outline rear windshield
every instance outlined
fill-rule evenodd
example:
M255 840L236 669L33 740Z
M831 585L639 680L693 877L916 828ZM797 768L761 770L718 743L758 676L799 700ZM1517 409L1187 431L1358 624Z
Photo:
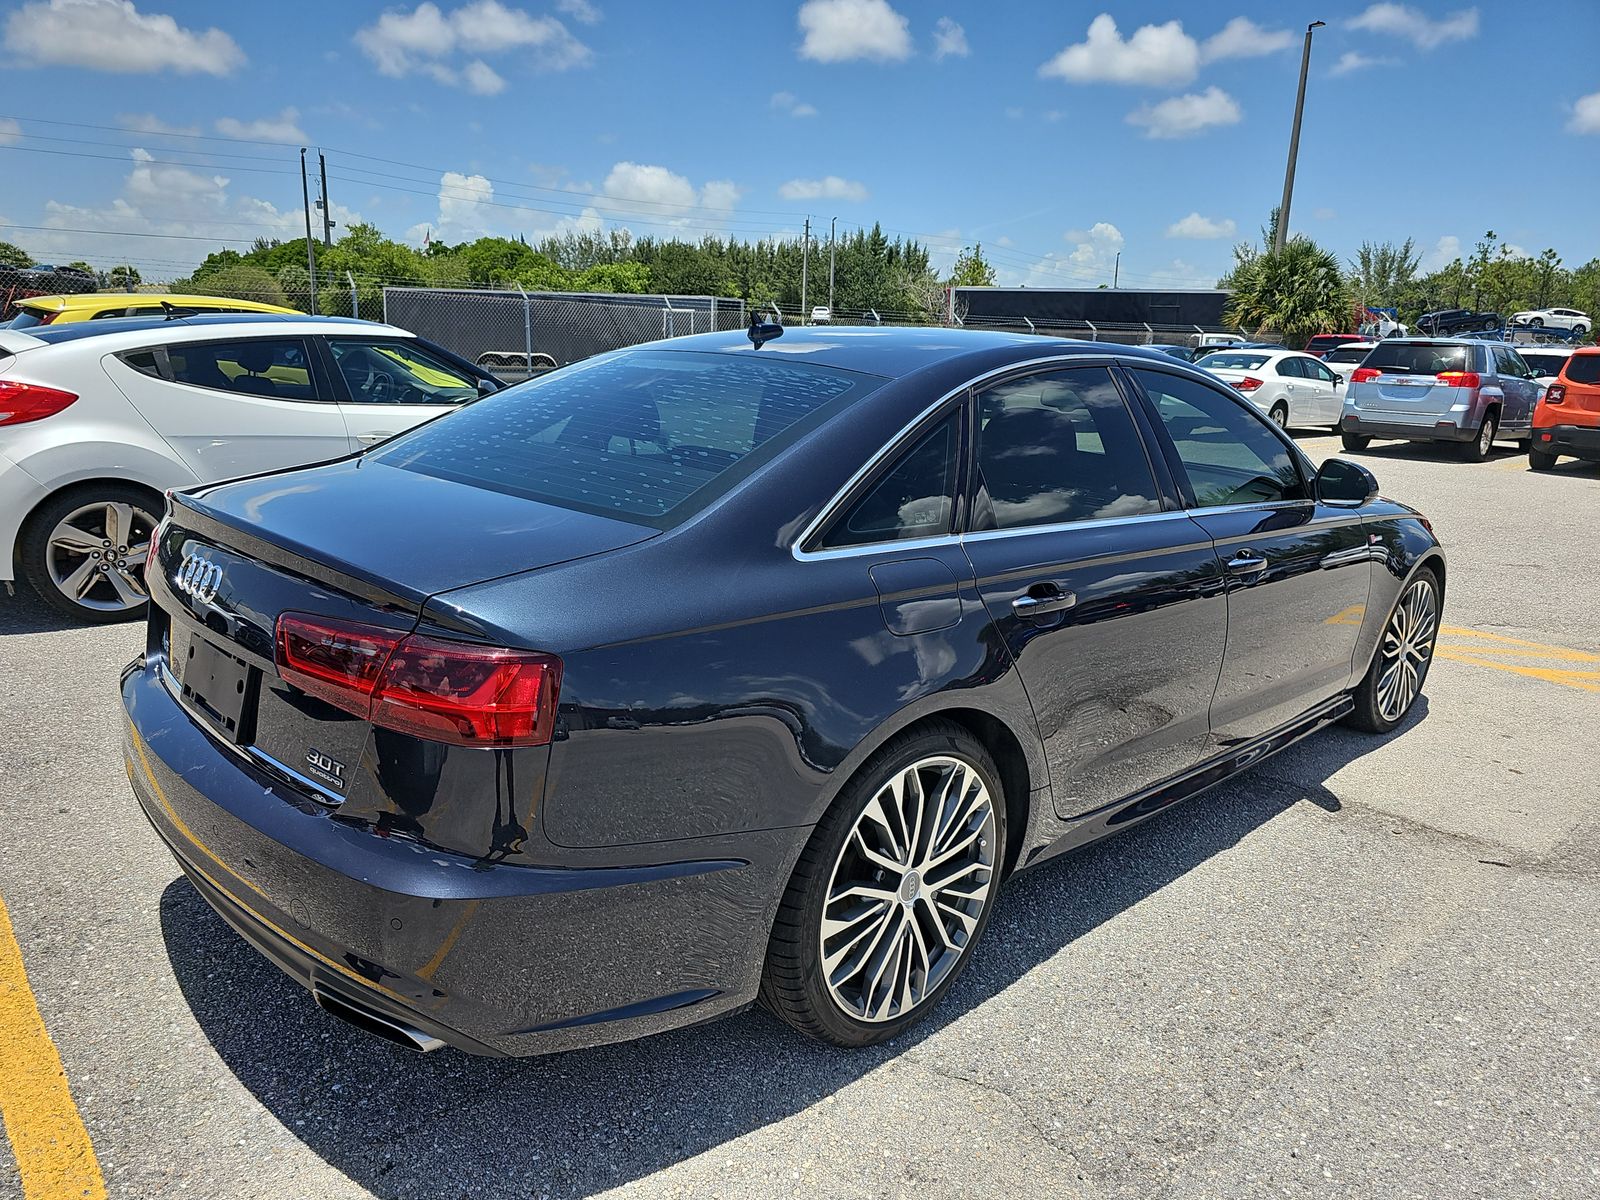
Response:
M1372 347L1358 347L1353 349L1342 348L1331 351L1323 357L1323 361L1329 365L1344 364L1359 364L1371 353Z
M1459 343L1437 343L1427 344L1384 342L1371 350L1363 362L1364 366L1378 369L1387 374L1418 374L1435 375L1443 372L1475 370L1471 346Z
M1208 354L1198 360L1196 366L1207 369L1226 369L1251 370L1260 368L1267 362L1269 355L1260 353L1223 352Z
M1566 365L1564 377L1567 382L1582 384L1600 384L1600 354L1579 354L1571 357Z
M639 350L625 352L563 369L487 397L392 441L370 457L388 465L548 503L664 528L683 520L832 413L885 382L881 377L839 370L768 355Z
M17 329L24 329L40 325L45 323L40 317L33 312L26 309L20 309L12 319L6 324L6 328Z
M1557 376L1570 355L1527 350L1519 347L1518 352L1527 364L1540 375Z

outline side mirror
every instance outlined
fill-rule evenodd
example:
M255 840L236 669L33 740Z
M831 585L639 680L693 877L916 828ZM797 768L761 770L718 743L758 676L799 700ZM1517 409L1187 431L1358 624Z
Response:
M1373 473L1362 465L1345 459L1332 458L1324 462L1315 479L1317 499L1324 503L1348 507L1360 506L1373 500L1378 495L1378 483Z
M1346 380L1344 374L1334 373L1334 382L1336 386L1345 384Z

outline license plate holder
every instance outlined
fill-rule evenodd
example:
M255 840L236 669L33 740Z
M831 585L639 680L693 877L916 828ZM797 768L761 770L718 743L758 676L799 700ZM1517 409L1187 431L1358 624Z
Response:
M188 637L187 650L178 666L178 679L184 701L225 739L237 745L246 739L245 718L256 681L252 677L255 669L200 636Z

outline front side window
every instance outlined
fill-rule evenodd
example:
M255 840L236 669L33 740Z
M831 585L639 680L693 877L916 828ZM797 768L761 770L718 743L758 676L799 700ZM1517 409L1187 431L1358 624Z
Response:
M1304 378L1305 374L1301 361L1295 358L1285 358L1278 361L1276 365L1276 372L1280 377L1297 378Z
M175 382L221 391L292 401L316 400L306 343L300 338L274 338L221 342L188 342L168 345L168 356Z
M667 528L698 510L830 413L881 385L881 377L797 362L793 356L638 350L621 352L572 366L496 393L390 441L366 460L574 509Z
M1303 369L1308 378L1313 378L1329 384L1335 383L1335 372L1322 362L1308 358L1300 360Z
M1137 368L1134 373L1154 405L1186 471L1200 507L1308 499L1309 492L1293 454L1262 417L1225 394L1198 381Z
M329 347L354 403L434 405L456 404L478 396L477 380L409 339L370 340L369 339L329 339Z
M1154 513L1161 509L1153 473L1135 424L1107 367L1084 367L1033 375L995 385L978 396L979 431L976 457L980 486L974 513L974 527L1003 529Z
M894 466L834 524L822 541L822 548L839 548L916 538L935 537L952 532L956 448L959 444L957 415L951 415L904 453Z

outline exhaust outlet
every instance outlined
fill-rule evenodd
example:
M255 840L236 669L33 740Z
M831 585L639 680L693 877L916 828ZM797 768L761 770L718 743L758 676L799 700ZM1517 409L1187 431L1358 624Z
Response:
M422 1053L428 1053L444 1048L447 1044L441 1039L341 997L319 989L313 989L314 1000L320 1008L345 1022L392 1043Z

